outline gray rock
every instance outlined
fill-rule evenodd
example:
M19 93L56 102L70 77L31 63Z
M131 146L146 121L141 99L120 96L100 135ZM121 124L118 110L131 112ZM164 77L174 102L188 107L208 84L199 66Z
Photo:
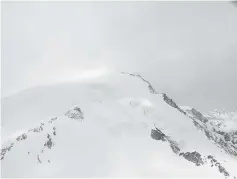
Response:
M70 118L78 120L83 120L84 119L84 115L80 108L79 107L75 107L75 108L67 112L65 115Z
M212 166L216 166L218 168L219 172L223 174L223 175L227 177L230 176L230 175L222 165L211 155L210 154L207 158L211 161L212 165Z
M52 148L53 144L51 136L48 134L47 135L47 140L45 144L44 145L44 146L49 148L50 150Z
M167 140L167 136L157 128L156 129L152 129L151 132L151 137L156 140L166 141Z
M56 119L57 121L57 117L51 119L47 122L51 123L55 121Z
M177 154L180 152L180 149L176 143L171 143L170 141L170 146L173 152Z
M17 137L16 140L19 141L24 140L28 137L27 136L24 132L23 134Z
M1 149L1 160L3 160L5 156L6 153L11 150L11 149L14 145L14 143L12 143L6 146Z
M182 156L187 160L192 162L196 164L196 166L199 166L204 164L203 160L202 159L201 154L195 151L193 152L189 153L191 152L181 153L178 155Z

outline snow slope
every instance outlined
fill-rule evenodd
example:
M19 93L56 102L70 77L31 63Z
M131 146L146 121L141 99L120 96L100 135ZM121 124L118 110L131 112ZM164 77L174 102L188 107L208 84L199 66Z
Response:
M208 137L207 133L221 138L204 119L206 119L189 112L191 108L181 108L165 94L159 93L154 89L150 83L138 75L122 73L123 74L111 74L106 77L85 83L60 85L51 87L43 87L28 91L8 99L3 100L3 119L4 143L1 151L2 177L209 177L221 178L237 176L236 168L237 164L236 145L224 140L224 147L213 137Z
M213 125L217 126L223 130L223 131L228 132L234 131L236 130L237 122L237 110L233 111L221 110L214 109L216 110L211 111L207 114L205 115L209 120L212 124Z

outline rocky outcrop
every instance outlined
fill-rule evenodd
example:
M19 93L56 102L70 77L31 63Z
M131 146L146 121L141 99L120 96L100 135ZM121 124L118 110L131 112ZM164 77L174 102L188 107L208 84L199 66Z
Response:
M207 124L201 120L196 118L197 117L189 117L192 119L194 124L197 128L199 130L203 131L207 138L215 142L215 144L223 149L229 154L235 156L237 156L237 146L236 144L237 136L235 132L231 132L229 133L216 129L216 127L212 127Z
M1 149L1 160L5 159L4 158L6 153L9 152L14 145L14 143L11 143L5 146Z
M237 145L237 131L227 132L219 130L215 128L213 128L213 131L222 136L223 136L223 137L226 142L230 142L231 143L237 147L236 143Z
M67 112L65 115L66 116L72 119L79 120L77 121L81 121L85 118L84 117L83 113L79 107L75 107L75 108Z
M201 155L200 153L196 151L192 152L181 152L181 149L179 148L177 143L168 136L161 131L160 129L156 128L151 130L151 136L154 140L158 140L160 141L169 143L170 147L174 153L178 155L188 161L193 163L197 166L206 165L208 165L207 159L208 160L211 162L211 167L215 166L219 169L217 170L226 177L230 176L226 169L211 155L210 155L207 157Z
M57 136L56 135L56 127L53 127L53 135Z
M163 133L162 131L157 128L151 130L151 137L156 140L160 140L164 142L168 142L170 145L170 147L174 153L178 154L178 155L183 157L187 160L194 163L198 166L203 165L204 163L202 159L201 154L195 151L193 152L182 152L180 153L181 150L180 149L178 146L178 144L168 136Z
M168 136L163 133L160 129L156 128L154 129L152 129L151 132L151 137L155 140L160 140L164 142L168 142L170 146L170 147L174 153L178 154L180 150L180 148L179 148L177 143Z
M152 87L151 83L144 79L141 75L128 73L123 72L121 73L140 78L143 81L147 84L148 84L149 91L153 94L157 94L162 95L163 99L167 104L176 109L188 117L193 120L194 125L200 130L203 131L207 138L213 141L214 141L217 146L222 148L228 153L232 155L237 156L237 131L228 133L218 130L214 127L211 127L207 125L209 119L206 117L200 112L193 108L190 110L184 110L179 107L175 102L164 93L159 93ZM153 137L162 137L162 135L160 136L158 135L159 131L153 131Z
M53 145L54 145L52 141L52 136L51 138L50 134L47 134L47 140L44 145L46 147L50 149L51 149Z
M44 127L51 127L52 126L52 129L51 134L47 133L45 142L43 145L43 147L39 153L39 154L35 155L37 156L37 163L41 163L43 162L41 158L40 160L40 156L43 155L45 149L52 149L52 148L55 144L53 141L53 137L56 137L56 128L57 127L51 125L59 118L56 117L51 119L45 124L46 123L42 123L37 127L33 128L24 133L23 133L16 138L9 144L1 148L1 160L3 160L7 152L9 152L11 149L16 143L16 142L20 142L24 140L27 140L27 138L32 132L35 133L40 133L44 132ZM64 114L70 118L77 120L83 120L84 118L83 113L79 107L75 107L71 110ZM28 152L29 156L31 153L29 150Z
M214 127L210 127L209 122L209 118L205 117L202 113L193 108L190 110L186 110L182 109L170 98L164 93L160 93L156 92L156 91L149 82L139 75L138 74L134 74L122 72L123 74L127 74L131 76L134 76L139 78L143 81L148 84L148 88L151 93L153 94L157 94L162 95L163 99L167 104L176 109L188 117L192 120L197 129L203 131L206 137L211 140L214 141L217 146L223 149L229 154L236 156L237 156L237 131L227 132L225 132L218 130ZM162 131L157 128L151 130L151 137L156 140L159 140L165 142L169 142L171 148L174 153L178 154L183 157L187 160L194 163L198 166L203 165L204 163L204 158L206 157L202 157L201 154L196 151L192 152L181 152L180 154L180 149L175 141L172 141L170 137L166 136ZM229 176L227 171L220 164L220 163L215 164L218 166L219 172L224 174L224 176Z
M179 148L177 143L170 138L170 137L165 135L162 131L157 128L153 129L151 131L151 137L156 140L160 140L164 142L168 142L170 146L170 147L174 153L178 154L180 150L180 148Z
M57 120L57 117L53 118L48 121L48 123L52 123Z
M148 88L151 93L154 94L158 94L162 95L164 101L171 106L177 109L181 112L185 114L187 113L179 107L175 102L164 93L160 93L156 92L156 90L152 87L151 83L144 79L141 75L137 74L133 74L124 72L122 72L122 74L126 74L132 76L137 77L139 78L147 84L148 84Z
M236 133L234 132L227 133L227 132L220 131L214 127L211 127L206 124L200 120L191 117L193 120L194 125L198 128L196 129L203 131L207 138L210 140L214 141L217 146L223 149L227 153L234 156L237 156L237 147L236 143L237 137Z
M160 94L156 92L156 91L148 81L144 79L141 75L137 74L133 74L125 72L122 72L122 74L126 74L132 76L140 78L141 80L148 84L148 88L149 90L152 94Z
M162 132L157 128L156 129L152 129L151 132L151 137L156 140L167 141L167 139L168 137Z
M29 130L28 132L39 132L43 131L43 129L44 123L41 123L40 126Z
M192 116L198 120L200 120L200 121L205 123L209 120L203 116L200 112L193 108L191 110L187 110L187 112L189 112Z
M15 144L15 142L19 142L27 139L28 135L32 132L37 133L43 132L45 124L43 123L42 122L39 126L28 130L27 132L23 133L17 137L9 144L3 147L2 146L1 153L1 160L3 160L5 156L5 154L11 150L11 149ZM81 119L80 120L84 119L83 113L79 107L75 107L74 109L67 112L66 115L67 116L70 118L72 118L77 120ZM49 134L47 134L47 139L45 143L44 142L44 147L51 149L54 145L52 138L53 137ZM51 119L47 122L50 123L47 125L50 125L57 120L57 117ZM56 127L53 127L52 130L52 135L55 136L56 136ZM38 162L40 163L42 162L38 157ZM42 149L41 152L42 154L44 151L44 149ZM30 152L27 153L30 154Z
M218 168L219 172L223 174L223 175L227 177L230 176L230 175L222 165L211 155L210 154L207 158L209 159L211 163L211 167L216 166Z
M203 131L207 138L213 141L220 147L230 154L237 155L236 152L237 135L237 131L226 132L219 130L215 127L211 128L208 125L208 120L202 113L198 111L193 108L190 110L186 111L181 108L170 98L166 94L162 93L157 93L150 83L140 76L141 75L130 74L129 75L138 77L147 84L149 89L150 93L154 94L158 94L163 98L164 102L173 108L179 111L190 118L193 122L193 123L199 130ZM172 139L172 137L167 135L158 128L151 129L151 138L168 144L173 153L179 156L181 160L185 160L196 166L206 165L210 164L206 160L210 161L212 167L216 167L220 173L227 177L230 175L224 167L211 155L207 157L203 156L199 151L183 151L175 140ZM54 150L55 142L55 138L58 137L55 125L53 123L59 118L52 118L46 123L41 123L41 125L35 128L29 130L28 133L23 133L14 140L21 142L20 141L27 139L27 135L32 132L40 134L33 134L36 135L40 135L44 137L41 145L42 148L39 149L34 156L37 160L38 163L42 163L46 162L50 163L49 158L45 159L44 153L45 149L49 151ZM77 121L81 121L84 120L84 114L80 107L74 107L73 109L68 111L65 115L64 119L68 120L73 119ZM1 160L4 159L6 152L11 150L15 143L11 143L11 144L5 147L1 151ZM49 131L45 130L49 128ZM30 154L30 152L27 153Z
M16 140L19 141L24 140L28 137L27 136L24 132L23 134L17 137Z
M175 108L181 112L182 113L186 115L186 112L179 107L175 102L164 93L161 95L163 96L163 100L168 104L174 108Z
M196 166L199 166L204 164L204 163L202 159L201 154L195 151L193 152L180 153L179 156L182 156L187 160L196 164Z

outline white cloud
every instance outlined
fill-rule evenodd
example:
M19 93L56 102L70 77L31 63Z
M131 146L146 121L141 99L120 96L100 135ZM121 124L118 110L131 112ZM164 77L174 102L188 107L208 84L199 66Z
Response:
M82 75L87 76L103 73L103 68L120 71L138 72L151 80L158 90L168 92L183 104L201 105L201 100L205 100L207 106L218 109L220 104L231 107L235 105L228 97L233 96L237 97L235 93L237 87L233 82L237 75L236 67L237 30L237 14L236 7L227 2L197 3L187 2L183 3L157 2L137 2L75 3L24 3L3 3L3 47L2 73L3 95L5 96L33 86L75 79ZM222 91L218 86L229 86L219 98L219 102L215 100ZM194 98L186 97L187 93ZM85 72L91 70L95 72Z

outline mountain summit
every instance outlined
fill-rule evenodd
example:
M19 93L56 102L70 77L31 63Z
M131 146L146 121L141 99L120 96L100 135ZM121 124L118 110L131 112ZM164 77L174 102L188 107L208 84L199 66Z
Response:
M4 140L1 151L2 177L196 177L235 178L237 174L236 170L237 162L237 125L230 127L229 121L236 121L234 117L227 119L218 113L203 114L195 108L180 106L165 93L160 93L153 88L152 84L138 74L123 73L121 74L112 74L104 79L99 79L94 82L75 84L68 84L51 87L46 87L24 92L3 101L3 109L4 117L3 124ZM60 114L52 117L53 113Z

